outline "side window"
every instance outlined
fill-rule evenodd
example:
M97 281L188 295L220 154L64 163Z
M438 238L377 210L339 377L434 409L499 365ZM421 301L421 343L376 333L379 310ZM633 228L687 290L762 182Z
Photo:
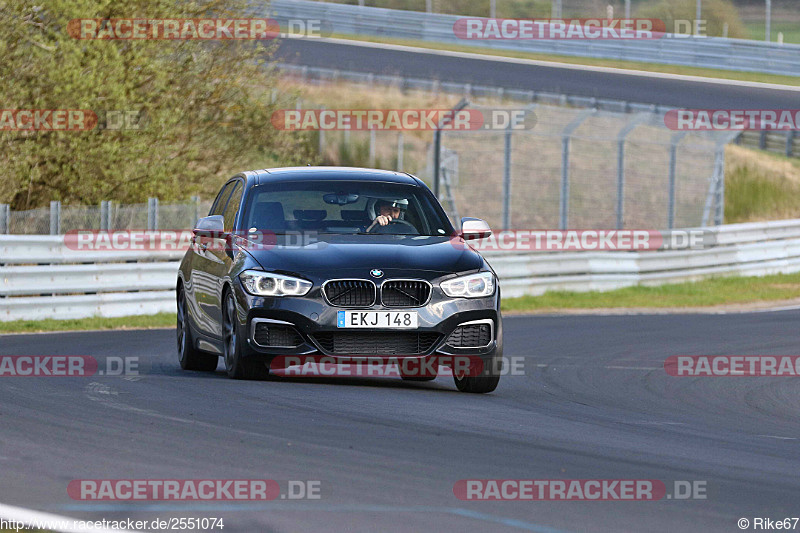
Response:
M243 193L243 186L241 181L235 182L235 187L228 202L224 212L224 230L228 232L232 231L236 216L238 212Z
M234 185L233 183L228 183L220 192L217 197L210 211L208 216L217 215L222 215L227 202L229 196Z

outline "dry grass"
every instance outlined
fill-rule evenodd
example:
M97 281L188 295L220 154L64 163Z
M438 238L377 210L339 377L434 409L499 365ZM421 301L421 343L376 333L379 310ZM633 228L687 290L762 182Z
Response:
M773 154L731 145L726 148L726 187L725 222L731 223L800 218L800 161Z

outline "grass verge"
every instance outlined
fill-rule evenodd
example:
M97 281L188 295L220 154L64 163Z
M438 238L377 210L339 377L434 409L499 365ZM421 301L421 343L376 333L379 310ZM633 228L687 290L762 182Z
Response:
M800 86L800 77L753 72L742 72L725 70L631 61L522 52L503 50L474 46L403 39L365 36L343 35L334 34L332 37L349 40L401 45L415 47L471 53L493 56L593 66L692 76L786 85L795 86Z
M174 327L176 322L176 315L172 313L160 313L155 315L148 315L110 318L94 317L78 319L60 320L49 319L41 320L25 320L5 322L0 322L0 334L7 333L26 333L64 331L107 330L123 330Z
M776 301L800 298L800 273L794 274L782 274L759 277L722 277L693 282L655 286L636 286L605 292L580 292L553 291L540 296L529 296L503 299L503 312L541 312L574 309L623 308L685 308L706 307L730 304L745 304L764 301Z

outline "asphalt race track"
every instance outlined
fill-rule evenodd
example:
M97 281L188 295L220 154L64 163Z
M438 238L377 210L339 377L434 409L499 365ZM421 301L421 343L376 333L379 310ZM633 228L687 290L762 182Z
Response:
M524 376L506 376L492 395L459 394L448 376L429 383L408 383L388 378L292 379L246 382L227 379L219 369L214 375L179 370L172 330L64 333L0 337L0 355L91 355L103 365L107 357L139 357L140 377L0 377L0 466L4 475L0 502L73 517L100 519L224 516L225 532L289 531L493 531L737 531L738 518L800 516L800 417L800 383L791 377L670 377L662 368L666 356L691 354L798 355L798 311L716 315L510 317L505 320L506 357L523 357ZM256 503L86 502L71 500L65 488L73 479L257 479L276 479L284 490L288 480L320 480L321 499ZM663 479L670 493L675 480L706 482L707 499L612 502L604 501L499 502L461 501L452 492L457 479Z
M379 74L401 75L405 77L496 86L508 89L531 90L687 108L718 109L795 109L800 98L800 90L783 90L772 88L745 86L728 83L711 83L672 78L632 75L616 72L602 72L582 69L578 67L565 68L515 63L491 56L476 59L372 47L361 44L301 39L286 39L281 42L275 58L282 62L310 66Z

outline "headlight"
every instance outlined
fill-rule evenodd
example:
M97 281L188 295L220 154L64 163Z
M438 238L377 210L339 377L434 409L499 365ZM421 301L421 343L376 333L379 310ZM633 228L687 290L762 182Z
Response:
M451 279L440 283L441 290L448 296L455 297L476 298L490 296L494 294L495 286L494 275L490 272L480 272L482 273L472 274Z
M273 297L292 296L302 296L308 293L313 285L311 282L298 278L273 273L251 270L240 273L239 277L248 293L258 296L269 296Z

